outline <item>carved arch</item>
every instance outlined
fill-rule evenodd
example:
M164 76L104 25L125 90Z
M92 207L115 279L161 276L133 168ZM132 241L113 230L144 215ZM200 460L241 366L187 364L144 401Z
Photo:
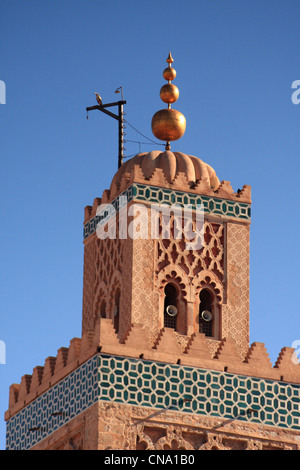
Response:
M223 286L216 275L210 271L206 270L201 272L193 278L192 283L192 290L194 298L194 301L197 301L201 290L206 287L210 289L214 294L219 304L223 303Z
M120 271L116 270L114 273L109 286L108 291L109 291L108 296L108 305L110 318L112 318L114 305L114 299L115 293L118 288L120 289L120 293L122 291L121 286L122 288L122 276Z
M189 284L189 279L187 275L186 275L180 270L176 267L167 266L166 268L162 269L159 273L157 277L157 284L159 292L162 293L167 283L172 283L177 286L177 288L183 298L186 299L189 289L188 290Z
M98 285L95 294L94 299L93 312L94 324L96 323L101 315L101 306L105 301L106 309L106 319L108 316L108 293L109 293L107 284L103 281L101 281Z
M200 324L201 326L202 321L200 317L200 295L201 291L206 290L211 294L212 302L212 310L213 318L212 322L211 331L207 334L217 340L221 339L222 326L221 323L221 312L223 296L223 287L217 276L213 273L209 271L204 271L200 273L193 279L192 284L193 295L195 304L195 324L198 331L208 333L205 331L201 331Z
M222 443L222 437L224 436L213 435L215 434L209 434L207 437L207 442L199 446L198 450L230 450L229 448Z
M159 327L162 328L164 327L164 312L165 288L167 284L172 284L176 289L178 293L177 300L177 306L178 310L177 319L177 325L176 330L181 334L187 334L187 298L189 290L189 280L187 276L176 268L172 268L168 266L161 271L158 275L157 280L158 289L159 293Z
M194 447L187 441L182 437L182 434L181 429L172 427L169 429L167 429L167 433L166 436L162 437L156 442L155 447L156 450L194 450Z
M146 434L142 432L137 434L137 439L136 450L155 450L155 447L150 437L146 435Z

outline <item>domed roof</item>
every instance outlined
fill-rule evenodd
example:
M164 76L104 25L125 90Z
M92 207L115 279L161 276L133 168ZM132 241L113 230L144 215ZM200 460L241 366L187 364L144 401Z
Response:
M122 176L126 173L130 173L134 165L139 165L146 180L150 179L156 169L158 168L163 170L166 180L171 184L174 180L178 172L182 172L186 177L189 184L191 185L204 178L209 181L209 185L214 191L218 189L220 185L220 182L213 168L212 167L195 156L187 155L181 152L172 152L169 150L164 151L152 151L148 153L140 153L124 163L118 170L113 179L111 185L120 183Z

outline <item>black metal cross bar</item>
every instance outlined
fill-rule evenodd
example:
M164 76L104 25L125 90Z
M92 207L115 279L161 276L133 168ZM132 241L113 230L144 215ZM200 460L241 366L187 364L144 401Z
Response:
M119 169L123 162L123 126L124 122L123 117L123 105L126 104L126 101L119 101L117 102L109 103L100 105L96 105L91 107L87 107L86 110L88 112L96 109L103 112L104 113L117 120L118 120L119 125L118 126L119 144L118 167ZM118 115L111 112L106 109L107 107L118 106Z

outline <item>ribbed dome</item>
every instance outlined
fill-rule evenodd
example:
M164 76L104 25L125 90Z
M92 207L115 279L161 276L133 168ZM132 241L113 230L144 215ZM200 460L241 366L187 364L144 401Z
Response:
M213 190L217 190L220 186L220 182L213 168L198 158L179 152L171 152L169 149L163 152L159 151L152 151L148 153L140 153L124 163L119 169L112 180L112 184L114 183L119 184L123 175L126 173L130 173L133 166L135 165L139 165L146 179L151 178L156 168L162 169L168 183L172 183L174 180L177 173L180 172L184 173L190 185L203 178L208 179L210 186Z

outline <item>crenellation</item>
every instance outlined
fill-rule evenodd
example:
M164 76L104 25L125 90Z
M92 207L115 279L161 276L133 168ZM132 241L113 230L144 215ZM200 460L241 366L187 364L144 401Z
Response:
M56 357L50 356L46 358L44 366L44 370L43 375L42 384L48 386L46 385L51 384L51 380L55 371Z
M31 384L31 391L37 391L37 390L41 384L43 379L44 369L44 367L42 366L35 366L33 370Z
M222 180L219 187L216 191L215 194L220 197L225 198L230 198L228 199L235 198L236 195L232 187L230 182L228 181Z
M149 183L152 185L157 186L169 187L171 185L170 184L166 179L165 173L164 172L162 168L155 168L155 169L152 175L149 179ZM139 182L145 182L145 177L144 180L136 181Z
M84 224L89 221L92 216L92 206L88 205L86 207L85 205L84 212Z
M205 194L212 195L212 196L216 193L211 189L209 178L206 176L201 176L200 178L195 181L194 185L191 186L190 189L191 190L196 193L199 194Z
M251 187L248 185L244 185L242 190L235 192L232 188L231 183L227 181L218 182L218 181L213 169L196 157L190 156L177 152L177 164L173 153L167 151L163 154L163 159L159 156L161 152L151 152L148 154L139 154L133 159L128 161L123 167L119 177L117 179L118 172L113 179L109 190L104 190L102 203L106 203L110 202L115 198L132 183L150 184L154 186L168 188L174 190L187 191L196 194L203 194L211 196L216 196L225 199L243 202L251 203ZM179 154L184 157L184 163L178 158ZM158 160L162 162L160 167L156 166ZM174 158L169 158L171 153ZM150 158L153 153L154 158Z
M103 191L102 199L100 200L102 200L102 204L105 204L110 202L110 190L107 190L107 189Z
M122 354L124 347L120 341L115 330L112 319L103 318L99 318L100 322L96 324L96 334L98 347L101 352L111 354Z
M14 382L9 388L9 410L14 408L14 407L18 401L19 397L20 384L15 384Z
M132 324L128 332L124 341L123 341L126 348L126 355L136 357L141 357L139 356L145 357L147 353L151 350L151 347L147 333L143 325L139 324Z
M110 193L109 196L110 200L112 200L119 194L120 190L120 183L114 182L111 185L110 189Z
M61 347L58 351L56 357L47 357L44 366L35 366L32 375L26 374L22 377L20 384L11 384L9 392L9 407L5 415L6 421L35 399L100 351L105 354L126 357L141 358L169 364L179 364L211 370L220 371L261 378L300 384L300 364L294 364L293 359L294 349L285 347L280 352L277 360L273 368L263 343L254 342L249 348L244 361L242 361L232 338L224 338L219 343L216 354L211 354L208 345L208 339L201 333L192 334L188 341L187 346L184 351L178 346L177 334L172 328L164 328L160 331L154 344L150 344L148 337L143 325L137 324L132 325L124 342L120 342L116 333L111 319L100 318L96 325L94 330L89 330L80 338L73 338L70 342L70 348Z
M241 190L236 193L236 197L240 199L244 202L252 203L251 202L251 186L249 185L243 185L242 190Z
M211 354L207 344L206 338L204 333L201 333L197 332L192 334L189 340L186 348L184 352L190 356L195 357L200 357L204 359L211 359Z
M164 327L159 334L159 337L151 352L151 356L147 354L143 357L155 360L170 363L177 363L180 359L183 353L182 349L180 349L176 336L173 329Z
M289 382L300 383L300 363L298 359L295 355L295 349L290 347L283 347L280 352L273 369L278 369L280 376L281 380Z
M67 364L68 352L68 348L64 347L60 347L62 348L58 349L56 358L55 369L54 374L58 374L66 365Z
M92 216L96 215L97 210L99 205L101 205L102 199L98 197L94 199L92 209Z
M238 364L239 366L243 363L242 362L241 358L237 351L235 343L230 336L222 339L215 354L214 358L222 362L230 364Z
M23 375L21 379L19 391L18 396L18 401L22 402L24 400L25 403L26 396L29 394L30 390L31 378L32 380L32 375L26 374L24 375Z
M280 352L276 361L274 367L279 368L288 368L296 366L297 368L298 364L294 364L293 359L294 352L294 348L288 347L283 347Z
M191 190L194 191L197 184L196 182L191 182L190 184L185 174L181 171L180 171L178 172L177 172L173 181L171 187L176 190L182 190L183 188L189 191ZM209 188L208 184L204 183L207 190L209 190ZM198 184L200 185L202 180L204 179L201 179Z
M96 337L97 333L95 329L87 329L82 335L80 354L79 359L80 363L82 363L90 357L97 352L97 344Z
M139 182L144 182L145 180L145 176L142 169L140 164L136 164L132 166L131 171L131 177L132 181Z
M266 369L270 369L272 368L272 364L269 356L265 347L264 343L257 342L253 342L246 355L245 359L245 363L252 364L250 365L254 366L258 365L261 368Z
M81 347L81 338L74 337L70 342L68 353L67 364L68 366L74 364L74 363L79 364L79 359Z

